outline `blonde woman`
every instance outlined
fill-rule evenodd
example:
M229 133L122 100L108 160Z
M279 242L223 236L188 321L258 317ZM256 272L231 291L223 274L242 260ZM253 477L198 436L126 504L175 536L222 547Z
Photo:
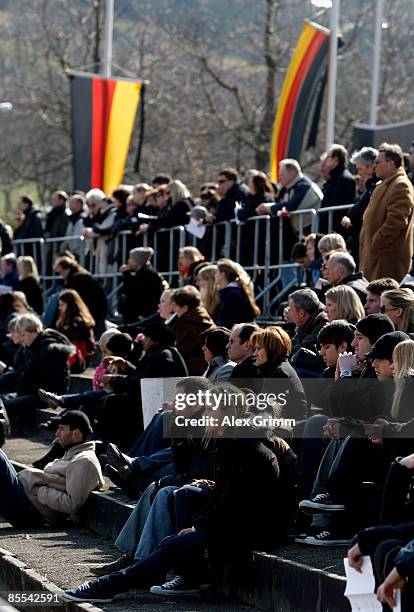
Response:
M172 206L176 205L178 201L184 200L189 202L192 207L193 203L190 192L186 185L179 180L172 180L168 185L167 190L167 194L171 201Z
M357 321L365 316L365 311L357 294L353 288L345 285L340 285L330 289L326 293L326 312L329 322L340 319L346 320L349 323L355 324Z
M25 294L29 306L32 307L35 312L41 315L43 312L43 301L42 290L40 286L39 274L35 260L30 256L21 256L17 258L17 268L19 276L19 290Z
M381 313L385 314L391 319L395 326L395 329L409 334L414 332L414 293L409 289L401 289L400 288L386 291L381 294Z
M391 411L391 416L394 421L402 422L406 422L410 420L414 417L414 407L412 399L414 380L414 340L408 339L398 344L394 349L392 357L393 361L391 368L392 368L396 386Z
M202 302L203 305L209 313L214 320L218 314L219 295L218 288L215 278L217 267L215 264L210 264L203 267L198 273L196 283L199 288Z
M235 323L251 322L260 314L260 310L256 304L254 296L253 285L249 276L241 266L235 262L229 259L220 259L217 263L217 271L215 275L216 282L219 289L219 298L218 315L216 321L217 324L231 329Z

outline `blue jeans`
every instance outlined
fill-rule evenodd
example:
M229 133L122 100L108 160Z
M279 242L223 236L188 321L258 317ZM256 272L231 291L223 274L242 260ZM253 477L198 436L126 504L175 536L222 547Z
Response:
M191 485L186 485L174 491L173 496L174 502L175 524L176 531L179 532L180 530L192 525L193 521L193 517L200 513L206 505L212 493L212 491Z
M132 467L136 466L138 474L134 481L140 491L144 491L152 482L165 476L175 474L175 470L172 461L172 454L170 444L170 440L164 436L164 428L166 420L170 418L171 411L167 411L155 415L144 431L140 436L128 454L133 458Z
M324 437L323 428L329 418L324 415L313 415L306 421L304 430L302 448L301 475L301 494L304 499L307 499L313 487L320 463L331 438Z
M91 390L80 393L67 394L61 395L61 405L66 408L73 407L77 408L82 405L91 405L99 401L108 394L108 391L101 389L96 390Z
M163 579L168 571L173 569L179 574L191 581L197 582L201 578L201 573L205 566L204 559L204 551L208 542L208 530L202 529L182 535L169 536L163 540L159 549L144 560L135 563L123 570L98 579L99 584L112 594L119 593L149 585L154 584Z
M129 455L136 458L147 457L169 446L170 442L168 438L164 437L164 422L171 417L171 411L166 411L159 414L155 414L154 416L144 431L139 437L131 449ZM144 466L139 466L144 470Z
M45 520L39 512L32 505L29 500L20 481L18 480L17 473L4 451L0 450L0 514L14 527L36 527L45 525Z
M160 490L156 495L152 505L150 503L150 497L154 488L154 484L150 484L144 492L123 528L115 542L115 546L123 552L132 556L137 560L143 560L156 550L164 538L174 533L174 524L168 508L168 500L170 493L177 488L172 486L166 487Z

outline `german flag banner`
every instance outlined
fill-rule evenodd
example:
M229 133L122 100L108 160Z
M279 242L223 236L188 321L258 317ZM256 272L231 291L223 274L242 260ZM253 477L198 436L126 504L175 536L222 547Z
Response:
M271 151L271 180L277 180L279 162L286 158L294 158L300 160L307 124L327 62L329 47L329 30L312 22L305 20L304 27L287 71L280 95L278 106L273 128Z
M71 104L74 185L75 190L87 191L91 188L99 188L109 195L122 181L137 109L144 86L142 83L128 79L106 79L96 74L70 72Z

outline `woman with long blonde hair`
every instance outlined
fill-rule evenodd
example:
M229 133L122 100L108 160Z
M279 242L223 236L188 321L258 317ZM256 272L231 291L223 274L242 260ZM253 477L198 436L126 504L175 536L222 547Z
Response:
M217 267L215 264L209 264L200 269L197 275L196 283L199 288L202 302L203 305L209 313L212 318L215 319L217 314L217 310L219 302L219 296L218 287L215 278Z
M217 324L231 329L234 324L245 322L251 322L260 314L260 310L255 301L253 285L249 276L245 270L237 263L229 259L222 258L217 263L217 271L215 275L215 279L219 290L219 299L218 316L216 320Z
M17 268L19 275L19 290L23 292L25 295L29 305L34 309L36 313L41 315L43 312L43 299L38 270L35 260L30 256L21 256L17 258Z
M407 333L414 333L414 292L409 289L403 288L387 290L381 294L381 313L385 314L391 319L395 326L395 329Z
M414 416L414 407L412 397L414 378L414 341L408 338L395 346L392 357L393 361L392 368L394 373L395 387L393 402L391 410L391 416L395 421L404 422L411 420Z
M355 324L357 321L365 316L365 312L361 302L357 294L353 288L345 285L340 285L329 289L326 293L326 312L329 322L340 319L346 320L349 323Z

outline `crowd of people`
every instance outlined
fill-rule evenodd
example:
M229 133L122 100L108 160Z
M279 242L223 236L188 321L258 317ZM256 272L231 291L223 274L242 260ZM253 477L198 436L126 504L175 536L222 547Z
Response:
M34 426L35 409L45 405L60 411L43 426L58 432L45 457L17 475L4 452L0 451L1 514L15 527L44 524L77 514L93 489L103 487L102 471L136 506L114 544L122 554L115 562L90 569L98 578L66 592L67 600L109 602L117 593L150 585L152 594L198 594L204 584L217 581L224 566L232 568L234 580L248 580L253 550L274 551L280 544L293 540L305 546L349 546L349 564L360 571L363 555L372 555L380 600L392 607L395 588L403 588L403 610L411 610L414 555L411 486L414 467L412 391L414 372L414 277L410 275L413 255L414 144L407 161L398 145L383 144L378 151L366 146L351 157L359 176L350 175L345 147L333 145L321 159L322 189L303 174L297 160L282 160L277 187L261 172L250 169L243 183L233 168L221 169L217 183L203 184L198 202L181 182L163 174L131 190L121 187L108 198L96 188L87 194L56 192L44 228L37 210L23 197L15 238L29 237L24 232L66 237L51 263L59 278L44 300L34 255L16 256L2 252L0 298L2 441L8 427ZM178 250L179 287L170 287L151 263L155 249L139 242L143 235L164 227L186 224L191 216L206 224L270 214L282 219L286 260L296 262L302 271L281 307L279 321L264 322L251 278L241 263L224 257L210 262L202 247L184 246ZM118 301L121 320L107 324L107 297L101 284L80 263L70 238L81 234L89 239L103 270L110 262L119 267L123 280ZM290 212L321 208L354 203L347 215L335 211L333 232L311 233L309 224L298 226ZM176 378L175 397L152 409L152 418L147 422L142 380ZM94 364L93 390L68 394L69 374ZM132 229L127 262L113 247L113 237L125 228ZM220 398L214 408L204 398ZM182 430L179 417L192 425Z

